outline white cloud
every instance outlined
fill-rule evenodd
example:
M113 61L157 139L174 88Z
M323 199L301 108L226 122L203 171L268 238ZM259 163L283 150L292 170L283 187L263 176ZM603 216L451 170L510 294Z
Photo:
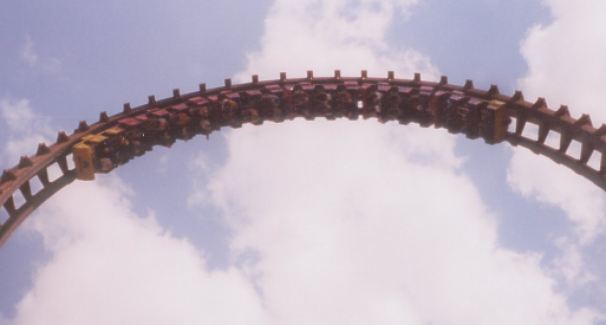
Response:
M231 132L228 138L229 160L209 184L214 199L222 207L235 231L232 244L236 252L257 256L248 265L264 298L264 304L272 324L333 324L337 323L360 324L376 323L439 324L590 324L593 316L589 310L571 311L564 296L555 291L555 283L540 266L540 255L516 253L498 246L496 220L482 203L474 186L456 167L451 155L454 139L441 133L410 126L402 128L396 124L380 125L375 122L352 122L298 121L286 124L244 128ZM442 139L441 144L421 153L435 158L435 163L414 161L418 153L414 144L432 137Z
M38 60L38 55L35 50L33 41L29 35L26 39L25 43L22 48L20 53L21 57L22 60L31 67L35 66L37 64Z
M584 265L585 265L584 257L581 253L581 250L577 244L564 237L556 239L557 246L563 251L562 255L554 260L554 264L555 276L559 277L563 277L567 284L571 287L573 287L590 283L596 280L596 276L585 269Z
M190 173L197 176L192 178L193 186L193 190L187 198L188 207L207 207L213 203L210 199L211 194L206 185L208 181L208 175L216 170L216 166L213 166L211 161L207 154L201 151L189 164L188 168Z
M131 211L125 186L111 177L100 183L76 183L47 203L44 215L34 216L32 227L42 234L52 259L35 273L33 287L18 305L14 324L146 323L273 324L334 324L338 323L421 324L431 323L460 324L590 324L596 313L587 309L571 310L564 296L554 290L555 283L539 265L539 255L514 253L497 245L497 225L468 178L458 169L462 161L454 154L455 138L443 131L430 131L411 126L379 125L373 122L329 122L315 121L242 128L227 135L229 158L217 174L212 174L209 190L215 203L222 207L233 230L234 265L223 271L209 271L201 254L186 241L164 232L152 217L140 218ZM392 69L407 77L417 70L434 79L438 74L429 59L412 50L393 50L386 44L385 34L399 8L406 11L415 1L277 1L270 10L260 51L249 56L247 68L238 78L254 73L274 79L278 71L303 71L309 68L326 73L337 67L350 74L365 68L375 75Z
M40 266L33 274L32 287L16 306L16 315L11 319L0 318L1 324L113 324L134 323L157 324L244 324L266 324L260 300L244 273L233 267L217 271L209 271L202 252L196 250L188 241L174 237L164 231L151 216L141 218L133 212L129 202L132 192L117 178L101 177L97 183L75 183L52 198L37 215L32 216L22 227L39 232L51 257L48 263ZM0 100L0 111L10 137L4 150L12 158L35 149L36 142L44 138L36 133L49 130L48 121L34 113L28 100Z
M576 234L580 242L586 244L591 242L604 230L606 205L602 191L593 184L579 175L558 165L547 159L525 150L515 150L508 169L508 181L512 188L526 197L533 198L540 202L557 206L563 210L576 227Z
M32 38L28 35L19 53L20 59L31 68L35 68L45 73L52 74L57 74L61 69L61 62L58 58L54 57L46 56L41 56L36 49L36 45Z
M7 133L8 139L3 150L0 154L3 156L5 163L16 163L16 160L22 155L30 155L34 153L38 144L42 142L49 142L52 132L47 119L38 115L32 110L29 99L20 99L14 100L5 98L0 100L0 114Z
M168 170L168 166L170 162L170 157L169 153L165 152L157 159L157 167L155 168L155 172L159 174L166 174Z
M52 198L42 213L34 216L30 226L42 234L45 246L50 250L52 259L34 274L33 287L17 305L16 315L10 324L242 324L265 324L259 298L241 271L231 268L221 271L209 271L204 259L188 241L174 237L161 229L152 217L140 218L131 211L127 188L115 178L103 178L97 183L76 183Z
M545 0L553 15L553 21L547 25L538 25L532 28L521 46L521 52L528 64L529 68L527 75L519 81L520 87L531 100L540 96L545 97L552 106L556 107L561 104L568 104L574 116L579 116L583 113L589 113L595 125L599 125L606 120L606 111L603 104L606 100L604 89L606 82L606 19L606 2L598 0L585 0L572 2L559 0ZM521 150L515 150L508 172L508 179L513 188L527 197L533 197L539 201L557 206L563 210L575 225L577 241L584 245L590 244L599 234L604 232L606 221L606 197L602 190L562 167L538 158L532 154Z
M531 29L527 37L522 44L521 51L529 66L528 74L520 80L519 84L529 98L546 97L550 103L554 105L567 104L577 116L583 113L590 113L597 123L606 122L606 111L603 104L606 100L606 94L603 89L606 84L606 62L604 58L606 50L606 2L599 0L584 0L571 2L563 0L544 0L545 4L551 9L554 21L545 26L538 25Z
M7 125L8 129L14 132L26 132L32 129L31 123L36 118L30 106L30 101L26 99L11 100L7 99L2 99L0 102L0 110L5 124Z
M235 252L247 256L245 265L255 277L272 323L317 324L358 323L531 324L590 324L595 315L589 310L571 310L565 296L555 291L555 281L539 265L539 255L516 253L497 246L495 218L486 210L473 185L458 169L461 160L454 154L454 138L446 133L422 130L414 127L381 126L372 122L318 122L291 122L277 126L271 124L258 128L248 127L231 132L227 138L229 154L226 164L210 182L214 200L225 212L234 230L233 245ZM317 75L325 75L337 68L350 75L364 69L382 76L388 69L409 77L417 71L434 78L439 74L428 58L411 49L391 49L385 40L386 31L395 17L397 5L409 10L415 2L345 1L275 1L265 22L265 34L259 51L248 56L247 68L236 77L243 79L254 73L273 79L279 71L293 71L299 76L307 69L314 69ZM348 11L348 5L358 5L355 11Z
M358 76L362 69L368 70L370 74L384 76L387 70L394 70L401 77L411 78L413 73L419 71L424 72L427 79L436 79L438 75L437 69L432 65L429 59L413 49L397 49L390 47L386 40L386 33L399 9L407 11L418 1L412 0L388 1L367 0L363 1L337 0L327 1L308 0L298 1L276 0L273 4L265 21L265 32L262 39L260 51L248 55L247 68L236 76L240 80L248 80L252 74L259 74L262 78L275 79L280 71L287 71L294 75L301 76L306 70L313 69L317 75L332 75L333 69L341 69L343 75Z

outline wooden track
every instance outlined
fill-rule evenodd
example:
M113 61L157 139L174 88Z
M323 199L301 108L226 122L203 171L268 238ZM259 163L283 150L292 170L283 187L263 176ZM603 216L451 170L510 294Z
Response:
M250 83L234 85L226 78L224 86L207 90L203 83L198 91L183 95L175 88L172 97L159 100L150 95L148 104L133 108L125 104L123 112L112 116L101 113L99 122L89 126L84 120L70 136L60 131L56 143L49 146L41 143L34 157L22 156L17 166L4 171L0 179L0 209L6 217L0 220L0 246L4 243L23 220L47 199L77 178L78 173L70 162L73 147L88 135L99 134L112 127L118 126L124 119L145 116L156 119L152 113L161 110L169 112L171 122L177 118L182 122L172 122L161 133L155 132L153 138L148 131L143 140L127 139L137 147L131 145L126 159L113 162L112 169L147 151L157 144L169 145L177 139L188 139L197 134L206 134L224 127L239 127L244 123L262 124L266 120L280 122L296 118L375 118L382 122L396 120L402 124L417 123L425 127L431 126L445 128L452 133L461 133L472 139L481 138L490 144L504 141L527 148L569 168L606 191L606 125L595 129L588 115L572 118L565 105L555 110L547 107L543 98L533 103L525 101L520 91L508 97L499 93L495 85L486 91L475 89L470 80L462 86L448 84L445 76L438 82L422 81L417 73L413 79L396 79L391 71L386 78L370 78L364 70L360 77L341 77L338 70L333 77L316 78L310 70L306 78L288 79L283 72L277 80L261 81L254 75ZM487 121L483 114L495 108L497 104L503 116ZM551 135L560 138L556 146L547 146L546 141ZM60 171L56 180L49 177L52 167ZM575 142L580 154L571 154L571 144ZM589 165L592 155L596 156L598 163Z

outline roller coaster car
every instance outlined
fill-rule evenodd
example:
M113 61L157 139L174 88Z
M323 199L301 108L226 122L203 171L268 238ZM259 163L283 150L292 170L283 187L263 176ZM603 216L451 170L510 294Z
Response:
M207 105L203 105L205 106L191 107L189 110L189 114L192 118L196 120L205 119L209 120L211 116L209 107Z
M260 99L262 95L261 91L257 90L248 90L240 93L241 103L241 115L243 123L251 123L255 125L259 125L263 123L261 116L260 111L258 104Z
M145 142L149 142L153 144L158 143L164 146L170 147L174 143L174 139L168 135L170 113L165 109L161 109L157 108L151 110L148 114L148 119L142 122L141 127L143 130L143 138Z
M238 93L232 93L228 95L222 95L219 100L220 105L221 119L225 125L229 125L234 128L238 128L242 126L242 121L240 115L240 106L238 102L239 98Z
M343 85L344 85L346 91L351 95L353 102L353 108L346 113L347 117L353 120L357 119L360 113L363 108L363 101L362 99L363 95L361 91L361 88L358 82L354 81L345 81Z
M142 123L148 119L145 113L138 115L134 117L127 117L119 120L118 123L120 127L124 129L124 137L128 139L127 143L129 151L134 155L138 156L142 155L145 151L151 147L151 144L146 144L144 141L144 132L141 126Z
M285 117L282 109L279 104L279 98L277 95L270 93L263 93L260 97L257 103L261 116L267 119L270 119L275 122L279 122L283 121Z
M201 129L203 134L207 135L211 133L213 129L213 123L211 122L213 119L213 115L211 112L211 108L210 101L205 98L201 97L195 97L188 100L189 108L188 112L190 117L194 120L194 124Z
M447 102L446 114L445 119L445 126L450 133L459 133L463 128L465 124L465 117L468 111L468 109L465 105L470 98L461 93L455 92L449 98Z
M332 99L332 103L331 104L333 108L334 115L338 117L346 116L348 117L352 116L351 112L356 112L355 102L352 95L346 88L344 85L340 85L337 87L337 91Z
M362 114L365 119L372 117L376 117L380 111L380 107L382 94L378 90L377 85L368 85L368 87L363 88L363 92L362 97L363 105Z
M105 130L101 133L108 138L103 144L100 151L100 155L101 159L109 158L112 164L112 168L117 165L127 162L130 158L129 154L128 141L125 136L125 130L119 127L115 126ZM106 163L103 165L107 165Z
M174 143L174 139L168 133L176 134L180 138L191 138L183 130L190 124L191 120L189 113L189 105L182 103L164 109L154 108L147 114L148 120L144 121L139 127L144 133L144 141L146 145L157 143L169 147Z
M208 119L211 123L213 125L213 129L218 129L223 126L223 121L221 107L221 103L218 96L213 95L207 97L209 103L205 106L208 108Z
M114 165L110 158L105 156L105 149L108 144L108 136L101 134L90 134L83 137L82 138L79 143L75 144L72 151L76 168L76 178L83 180L95 180L95 171L108 172L113 169Z
M311 112L310 105L310 97L306 90L302 86L301 84L296 84L293 88L290 94L289 99L289 115L296 117L301 116L309 120L313 119Z
M250 107L244 108L243 108L241 112L242 122L245 123L250 123L254 125L259 125L263 123L263 121L261 118L257 108L253 106Z
M313 117L311 105L311 90L313 90L313 85L301 83L294 86L291 97L291 103L297 114L301 114L307 119L311 120Z
M280 108L283 113L284 118L291 120L299 116L298 111L294 104L293 94L294 96L294 90L288 89L284 89L279 98L281 98L281 104Z
M273 84L269 85L268 85L263 88L267 93L278 96L282 95L282 94L284 90L281 86Z
M398 87L393 86L386 91L381 98L381 103L379 112L380 120L385 121L399 118L402 112L401 107L403 100L401 95L399 94Z
M347 91L348 91L352 93L352 95L357 95L361 88L359 83L356 81L344 81L343 85Z
M432 112L433 120L434 125L436 128L441 127L445 124L446 118L446 112L448 104L447 105L450 94L449 92L440 90L434 93L430 100L428 104L428 109Z
M406 86L401 86L396 89L400 95L399 113L397 114L397 119L400 124L408 124L415 119L418 114L419 110L419 98L418 89Z
M505 139L507 132L507 128L510 121L506 112L506 105L504 102L496 100L491 100L481 114L480 133L486 142L487 143L492 144L500 142Z
M95 179L95 172L107 173L113 169L118 165L124 163L129 160L128 145L128 141L124 135L124 129L115 126L101 132L101 134L90 134L83 137L72 149L76 171L76 178L83 180L91 180Z
M171 106L168 109L169 114L168 115L171 126L178 127L176 128L183 127L190 124L191 120L189 113L189 105L183 104L179 104Z
M428 127L434 123L435 119L435 113L431 106L431 103L435 95L434 89L432 87L422 86L418 92L419 93L412 97L416 99L416 108L415 112L416 118L421 127Z
M148 113L150 118L145 121L143 121L142 126L143 130L146 134L149 133L159 133L166 132L168 128L168 119L170 119L170 113L165 109L153 109Z
M99 158L101 146L108 138L105 136L98 134L91 134L83 137L80 142L73 146L72 150L76 173L76 177L81 180L95 180L95 170L105 169L100 167L109 167L107 166L101 166Z
M210 104L209 100L203 97L197 96L186 100L189 107L189 115L195 119L200 118L210 118L210 114L209 105Z
M486 108L486 102L475 98L471 98L463 107L465 107L460 111L464 111L463 119L464 123L462 131L467 137L471 139L477 139L480 135L480 130L481 112Z
M326 90L324 86L320 85L316 85L312 91L311 100L312 111L314 112L314 115L324 116L327 117L331 117L332 113L331 112L330 102L331 98L329 93Z

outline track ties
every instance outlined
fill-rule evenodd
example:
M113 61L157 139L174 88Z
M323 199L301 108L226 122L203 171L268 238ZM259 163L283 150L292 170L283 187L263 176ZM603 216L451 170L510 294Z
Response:
M83 121L80 121L77 130L76 128L76 132L81 132L81 133L85 132L89 130L89 126L86 121L82 120Z
M524 97L522 91L518 90L516 90L511 98L509 102L511 103L515 103L520 101L524 101Z
M10 196L4 204L4 208L6 209L8 213L11 218L15 216L16 214L16 210L14 201L13 196Z
M555 115L557 117L570 117L570 113L568 108L566 105L562 105L556 110Z
M21 169L26 168L33 166L33 163L31 159L27 156L21 156L18 164L17 167Z
M593 127L591 119L589 115L585 114L583 114L578 120L573 123L575 124L573 125L582 127L585 126Z
M50 148L44 143L40 143L38 146L36 153L36 156L40 156L45 155L49 153L50 153Z
M128 102L123 104L123 114L128 114L132 112L132 108L130 102L129 104Z
M312 82L314 78L314 74L312 70L308 70L306 73L306 77L307 81Z
M334 70L334 77L315 77L313 71L309 69L304 78L287 79L286 72L280 72L278 80L260 82L258 74L252 75L250 84L232 85L231 79L224 79L224 86L206 90L206 84L200 83L196 92L184 94L177 88L173 89L171 97L156 100L155 96L149 95L147 104L135 108L125 102L122 112L113 116L101 111L97 125L90 126L84 121L80 122L73 136L59 131L55 145L39 144L35 156L21 158L16 167L4 171L0 177L0 203L10 216L10 220L22 220L31 212L32 202L36 202L36 206L48 196L78 177L78 171L69 168L67 157L73 154L75 159L89 159L97 172L107 172L150 150L156 145L170 145L177 139L185 140L196 134L207 135L226 126L237 128L246 123L261 124L265 121L280 122L297 118L312 120L319 117L328 119L345 118L354 120L360 117L376 119L380 122L395 121L402 124L413 122L426 126L442 127L453 133L461 133L470 138L482 138L490 144L506 141L545 155L580 174L606 191L606 124L595 129L588 114L573 119L567 106L561 106L556 110L550 109L542 97L532 103L525 101L521 91L517 91L510 97L502 95L495 84L487 90L475 89L472 80L466 80L463 86L449 84L447 76L441 76L438 82L422 81L420 73L415 73L412 79L396 79L395 71L387 71L386 78L370 78L366 70L361 70L359 77L343 77L340 70ZM559 145L545 144L551 132L560 133ZM0 226L0 243L4 242L9 232L6 222ZM56 163L63 174L51 182L49 176ZM596 150L602 155L598 167L588 163ZM580 154L567 153L573 140L580 145ZM531 126L537 125L537 133L526 137L522 135ZM99 149L79 151L80 157L72 151L76 144L78 148ZM28 204L18 207L24 197ZM515 120L514 131L508 127ZM39 183L43 184L41 192L35 193L39 188Z
M586 142L583 142L581 148L581 152L579 160L579 162L583 164L587 164L594 150L594 147L592 143L588 141L584 141Z
M64 131L59 131L61 132L58 132L56 143L59 144L67 142L70 139Z
M561 132L560 139L560 146L558 151L562 154L565 154L569 147L572 140L572 137L569 131L564 130Z
M473 81L468 79L468 80L465 81L464 86L463 85L464 90L469 90L474 89L474 85Z
M539 97L531 107L532 110L536 110L543 109L547 107L547 104L544 98L540 97Z
M0 184L13 181L17 179L16 173L11 170L4 170L1 177L0 178Z
M526 114L518 114L517 119L516 117L515 135L519 137L521 137L525 126L527 121L527 118Z
M20 191L27 202L31 201L32 197L32 193L30 185L29 180L19 187Z
M546 140L548 134L550 130L550 126L548 122L542 122L539 126L539 131L537 142L541 144L543 144Z
M600 137L606 135L606 124L602 124L595 132L595 135L600 136Z
M491 85L487 93L488 97L490 98L494 98L494 97L499 95L500 93L498 87L499 86L492 84L494 85Z
M65 175L69 173L68 163L67 162L66 156L59 156L61 157L57 158L57 162L64 176Z
M42 168L37 174L38 177L43 186L46 187L50 184L47 168Z
M179 88L175 88L175 90L174 88L172 92L173 94L173 98L175 99L179 99L181 96L180 90Z
M99 120L100 123L105 123L109 122L109 117L107 113L107 112L104 111L100 113Z

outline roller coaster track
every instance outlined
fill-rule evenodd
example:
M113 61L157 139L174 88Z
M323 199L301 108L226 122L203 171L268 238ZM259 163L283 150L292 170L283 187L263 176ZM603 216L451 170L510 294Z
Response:
M4 171L0 179L0 208L6 217L0 219L0 246L4 243L25 218L46 200L62 188L78 178L84 179L81 165L71 163L74 147L92 135L99 135L113 127L119 126L127 131L121 136L119 144L104 143L107 158L95 157L92 173L107 172L159 144L168 146L178 139L188 139L197 134L208 134L223 127L239 127L244 123L260 124L267 120L277 122L300 117L310 120L320 116L328 119L343 118L375 118L382 122L394 120L404 125L414 121L424 127L432 126L445 128L452 133L461 133L470 138L482 138L490 144L506 141L529 149L567 167L606 191L606 124L596 129L587 115L573 119L565 105L556 110L548 108L544 100L540 98L534 103L526 102L519 90L511 96L502 95L495 85L486 91L475 89L471 80L460 86L449 84L445 76L438 82L422 81L419 74L415 74L413 79L396 79L393 72L388 72L387 78L370 78L364 70L359 77L342 77L338 69L332 77L317 78L308 70L306 78L288 79L283 72L277 80L261 81L254 75L250 83L234 85L226 78L224 86L208 90L201 83L198 91L182 95L176 88L171 97L160 100L151 95L147 104L133 108L127 103L121 113L111 116L101 112L99 122L89 126L83 120L71 135L59 131L56 143L49 146L40 143L35 156L22 156L17 166ZM550 146L546 143L548 135L559 137L559 143ZM570 149L575 141L581 153L573 154ZM595 159L600 154L597 165L588 163L593 153ZM55 180L49 171L53 168L59 171Z

